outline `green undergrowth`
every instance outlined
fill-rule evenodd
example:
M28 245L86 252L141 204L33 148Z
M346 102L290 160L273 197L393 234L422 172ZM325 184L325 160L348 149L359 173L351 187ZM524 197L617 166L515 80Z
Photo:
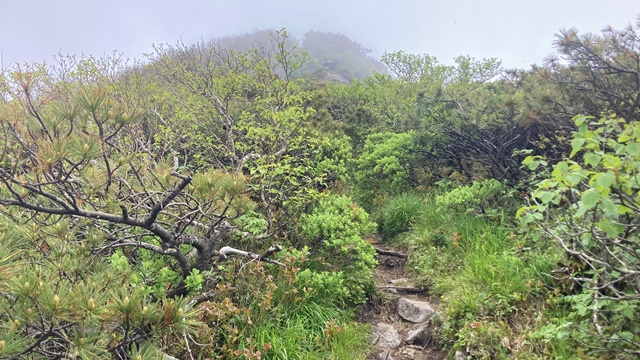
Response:
M374 247L364 239L375 230L376 224L369 220L368 213L356 205L350 197L330 194L319 200L309 212L300 216L297 222L297 238L303 249L292 246L274 255L280 266L263 262L247 262L242 259L229 259L218 267L216 275L207 280L215 283L215 290L210 301L201 304L200 321L202 325L193 336L198 347L191 346L195 358L230 359L260 359L289 360L319 359L352 360L364 359L367 353L369 326L353 322L356 305L363 303L373 290L372 268L376 265ZM182 350L187 344L177 343L173 348Z
M309 280L298 277L308 260L306 252L289 249L279 259L287 266L281 269L259 262L247 264L230 260L221 270L214 299L202 304L200 319L203 325L194 335L195 343L201 344L198 349L192 348L195 357L221 359L297 359L337 359L355 360L364 359L368 345L368 326L353 322L354 315L350 307L340 306L323 292L309 286ZM184 348L185 344L177 343L172 347L178 349Z
M419 209L414 210L415 216L410 222L409 231L387 239L410 249L411 254L407 265L419 283L429 286L433 294L440 297L441 316L436 320L438 339L442 347L450 352L463 351L472 359L517 358L561 358L570 359L574 355L561 354L569 349L561 343L547 344L535 335L549 320L558 309L554 302L557 296L548 290L554 285L549 276L559 258L557 250L552 246L533 245L519 232L510 217L511 207L494 210L480 199L474 197L473 208L467 211L460 211L460 202L448 207L442 200L455 198L455 194L446 196L430 194L413 195L415 203L421 204ZM407 194L389 201L382 213L382 224L397 215L390 212L392 208L401 209L394 202L406 202ZM487 192L493 202L496 195L496 184L492 183L491 192Z
M409 193L405 193L389 200L382 208L380 212L380 232L387 237L393 237L410 229L414 223L424 213L424 199L417 195Z
M272 347L265 358L282 360L287 359L364 359L368 340L368 327L348 321L349 316L342 310L336 307L310 303L288 317L276 322L267 322L257 327L253 332L253 336L258 343L268 344Z

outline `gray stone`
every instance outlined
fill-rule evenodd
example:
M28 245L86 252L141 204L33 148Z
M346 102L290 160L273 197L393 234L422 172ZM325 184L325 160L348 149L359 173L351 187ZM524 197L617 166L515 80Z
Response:
M430 304L426 302L417 301L405 298L400 298L398 301L398 312L399 316L405 320L415 323L422 323L430 319L434 315L434 311Z
M378 359L381 360L395 360L395 358L391 356L389 349L384 351L378 354Z
M392 325L384 323L377 323L374 328L372 343L378 347L385 349L394 348L400 345L401 341L398 332Z
M408 332L405 342L409 344L413 344L417 345L424 346L428 344L430 339L430 327L431 325L429 321L416 327Z
M408 347L407 348L403 348L401 351L401 354L405 356L407 358L415 359L417 356L418 351L415 349Z
M467 360L467 357L465 353L461 351L456 351L455 355L454 356L454 360Z

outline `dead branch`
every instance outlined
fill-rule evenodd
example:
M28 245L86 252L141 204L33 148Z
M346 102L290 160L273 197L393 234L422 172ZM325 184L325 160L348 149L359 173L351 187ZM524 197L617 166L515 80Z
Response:
M426 288L422 286L413 287L413 286L406 287L400 286L379 286L378 289L386 289L400 291L410 293L420 293L426 291Z
M377 253L383 255L397 257L402 258L406 258L409 256L408 255L396 251L386 250L378 248L374 248L376 252Z
M277 252L281 251L282 249L280 245L274 245L265 251L262 255L241 250L227 246L222 247L218 252L218 256L215 262L215 265L219 265L223 261L227 259L229 255L236 255L250 258L255 260L269 263L283 267L286 267L286 265L278 261L267 258Z

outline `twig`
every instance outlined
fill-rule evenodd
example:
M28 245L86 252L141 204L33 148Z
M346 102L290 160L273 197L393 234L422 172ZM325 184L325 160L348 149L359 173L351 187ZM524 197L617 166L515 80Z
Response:
M186 332L183 332L183 336L184 338L187 351L191 360L194 360L194 358L188 343L189 343L188 338L187 340Z

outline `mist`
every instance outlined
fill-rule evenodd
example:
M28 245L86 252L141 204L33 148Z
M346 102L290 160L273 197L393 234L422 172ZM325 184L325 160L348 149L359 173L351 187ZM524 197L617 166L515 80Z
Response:
M455 56L467 55L477 58L499 58L505 67L527 68L551 53L554 36L561 28L577 27L581 32L598 32L607 25L620 28L634 22L640 11L640 2L631 0L614 0L606 2L594 0L577 0L522 2L499 0L472 1L468 0L440 1L401 0L393 2L300 1L290 0L265 1L235 0L197 1L160 0L152 2L113 0L61 0L55 1L33 0L11 1L0 1L0 20L4 31L0 32L0 52L3 64L51 61L56 53L101 56L116 51L123 53L125 57L140 59L151 50L153 44L182 42L188 44L204 39L235 35L268 28L285 28L298 39L311 30L343 34L372 51L371 56L378 57L385 52L401 50L412 53L435 55L442 63L452 63Z

